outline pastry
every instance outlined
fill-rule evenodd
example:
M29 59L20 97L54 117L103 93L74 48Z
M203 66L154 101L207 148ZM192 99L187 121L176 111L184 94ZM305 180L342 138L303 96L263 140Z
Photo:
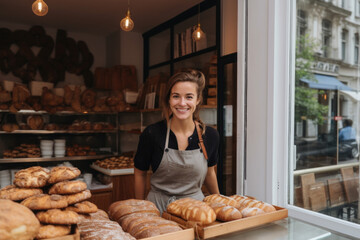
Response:
M41 211L37 213L36 212L36 216L41 223L52 224L69 225L78 223L80 219L77 213L73 211L67 210L53 209L52 209L45 211Z
M63 225L42 225L39 230L38 235L37 233L36 239L45 239L59 237L67 235L71 232L71 226Z
M49 176L50 171L48 169L40 167L41 166L36 166L25 169L23 169L19 171L15 174L14 183L17 186L21 188L38 188L43 187L46 185L50 175Z
M7 199L15 201L20 201L32 196L36 195L41 194L43 193L42 189L32 188L19 188L14 185L10 185L3 188L0 191L0 199Z
M63 181L68 180L74 179L74 178L78 177L81 173L79 169L75 167L58 166L51 169L50 176L48 180L48 183L52 184Z
M0 199L0 240L30 240L34 238L37 234L40 228L40 224L38 220L31 210L26 207L22 205L9 200Z
M41 195L36 195L28 198L22 201L21 204L33 210L44 210L56 208L64 208L68 206L67 200L65 196L57 195L53 194L55 195L39 194Z
M96 213L98 210L97 206L94 204L88 201L82 201L84 202L75 203L74 206L69 206L65 209L68 210L70 210L79 213Z
M87 189L87 186L85 182L81 181L63 181L55 184L49 189L49 194L72 194L81 192Z
M67 195L65 196L68 204L69 205L81 202L87 199L91 198L91 194L90 190L86 190L75 194Z

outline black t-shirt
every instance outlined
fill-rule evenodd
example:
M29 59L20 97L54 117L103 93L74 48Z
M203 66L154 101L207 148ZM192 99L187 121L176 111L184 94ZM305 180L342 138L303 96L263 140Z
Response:
M148 126L140 136L139 142L137 150L134 161L134 165L137 169L145 171L149 170L150 166L154 173L159 166L162 159L165 145L167 125L165 120L164 120ZM219 134L214 128L210 127L206 127L205 135L204 133L203 137L204 143L208 156L208 167L216 165L218 161ZM190 150L199 149L199 139L195 128L194 132L188 139L188 146L185 150ZM178 149L177 139L174 133L170 129L169 144L168 148L174 149Z

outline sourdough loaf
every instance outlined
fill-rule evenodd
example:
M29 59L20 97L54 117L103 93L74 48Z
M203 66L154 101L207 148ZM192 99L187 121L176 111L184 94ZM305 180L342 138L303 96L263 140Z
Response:
M41 194L43 193L42 189L34 188L19 188L14 185L10 185L5 187L0 190L0 199L7 199L15 201L20 201L32 196L36 195Z

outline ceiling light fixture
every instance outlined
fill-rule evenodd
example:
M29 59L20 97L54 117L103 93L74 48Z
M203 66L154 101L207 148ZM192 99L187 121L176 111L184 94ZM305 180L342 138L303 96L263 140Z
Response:
M38 16L45 16L48 12L48 7L46 3L42 0L36 0L32 5L32 11Z
M127 12L126 17L121 20L120 22L120 26L122 30L127 31L131 31L134 27L134 23L132 19L130 18L129 1L129 0L128 1L128 8Z
M198 6L198 24L196 30L193 32L192 37L194 41L198 41L202 39L204 35L204 32L201 30L200 25L200 3Z

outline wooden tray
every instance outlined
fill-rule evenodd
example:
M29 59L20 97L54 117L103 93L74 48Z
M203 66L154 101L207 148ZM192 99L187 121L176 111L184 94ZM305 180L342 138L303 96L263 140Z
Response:
M277 206L274 206L276 210L275 212L267 213L251 217L244 218L228 222L222 222L216 221L210 225L204 226L199 226L194 222L186 221L178 217L172 215L164 211L162 217L166 219L174 221L178 223L185 228L194 228L196 237L202 239L206 239L226 234L255 227L285 218L288 216L288 210Z
M194 228L188 228L181 231L174 232L160 235L152 237L141 239L144 240L170 240L168 239L175 240L194 240L195 238Z
M72 227L71 234L69 235L53 238L43 239L44 240L80 240L80 232L77 226L78 225L72 225Z

